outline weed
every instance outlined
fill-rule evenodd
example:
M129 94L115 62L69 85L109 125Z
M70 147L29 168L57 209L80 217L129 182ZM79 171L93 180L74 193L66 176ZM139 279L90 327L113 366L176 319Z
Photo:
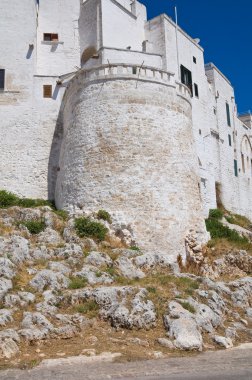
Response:
M70 283L68 287L70 288L68 289L79 289L85 287L87 284L87 280L85 278L79 277L74 277L70 278Z
M95 274L97 278L100 278L102 276L102 272L101 271L97 271Z
M223 216L223 211L219 209L210 209L209 212L209 218L217 219L221 219Z
M48 206L53 207L53 203L50 201L41 199L37 199L21 198L14 194L10 192L4 190L0 190L0 208L6 208L14 206L17 206L30 208L42 206Z
M107 211L103 210L99 210L97 214L97 218L108 222L108 223L112 223L112 219L110 215Z
M146 287L146 290L150 293L156 294L157 290L155 287L151 287L150 286Z
M196 311L194 307L188 302L184 301L180 301L181 306L185 309L189 311L189 312L194 314L195 312L196 314Z
M79 313L84 314L91 318L93 318L97 316L99 311L99 305L95 302L96 301L90 300L86 302L77 306L76 307L76 311Z
M212 239L221 238L225 238L230 241L244 243L248 243L248 239L245 237L240 236L237 231L233 230L228 227L223 225L219 220L212 218L210 218L205 220L207 231L209 231Z
M37 220L21 221L17 223L24 225L27 229L28 229L30 233L36 235L34 234L38 234L43 231L44 231L46 227L45 220L41 219L42 220Z
M109 275L113 277L114 276L116 275L116 271L114 267L109 267L105 269L105 272L109 274Z
M130 249L136 251L140 251L140 248L136 246L131 246Z
M53 210L54 213L58 216L65 221L66 220L68 219L68 212L64 210Z
M102 224L101 223L90 220L90 218L82 217L79 218L75 219L75 228L79 237L90 237L98 240L99 241L103 241L105 238L106 234L109 230Z

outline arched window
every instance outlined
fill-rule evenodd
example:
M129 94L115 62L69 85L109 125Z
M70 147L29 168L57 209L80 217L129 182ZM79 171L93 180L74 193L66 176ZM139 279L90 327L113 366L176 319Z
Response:
M95 47L93 46L86 48L83 52L81 58L81 66L82 66L91 58L95 56L97 56L97 51Z

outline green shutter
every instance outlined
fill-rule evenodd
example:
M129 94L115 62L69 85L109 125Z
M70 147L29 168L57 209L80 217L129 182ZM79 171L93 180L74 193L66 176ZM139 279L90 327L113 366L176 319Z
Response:
M230 112L229 105L230 104L226 103L226 107L227 121L228 126L231 126Z

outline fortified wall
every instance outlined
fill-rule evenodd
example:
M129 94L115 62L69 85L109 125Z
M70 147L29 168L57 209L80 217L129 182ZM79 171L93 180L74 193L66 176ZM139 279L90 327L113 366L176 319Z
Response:
M135 0L13 0L0 0L0 11L3 16L0 25L0 187L22 196L55 200L59 208L96 211L102 208L111 213L117 223L129 226L135 232L137 244L147 249L165 252L173 258L185 252L184 241L193 228L199 242L205 242L208 238L203 221L211 208L216 208L218 203L232 211L252 218L252 117L250 113L238 116L234 90L230 82L214 64L205 65L204 52L199 39L190 36L165 14L148 21L145 5Z
M102 208L109 210L115 221L128 225L133 229L138 244L146 249L168 251L176 258L177 254L183 252L185 236L192 227L202 232L202 241L206 240L201 201L196 171L197 159L192 133L191 99L189 89L182 84L176 83L173 74L149 67L120 64L112 64L81 71L71 82L65 95L63 117L64 128L56 190L56 203L59 208L70 208L74 206L85 210L96 211Z

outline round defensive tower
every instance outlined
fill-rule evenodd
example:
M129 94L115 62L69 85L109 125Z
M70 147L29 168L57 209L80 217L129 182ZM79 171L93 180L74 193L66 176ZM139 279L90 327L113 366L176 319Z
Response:
M202 241L207 240L201 204L197 173L197 158L193 143L190 92L187 87L175 82L173 74L152 68L121 64L113 64L80 71L73 79L66 90L63 117L64 130L60 156L60 164L56 188L56 207L67 209L76 206L85 210L96 211L103 208L111 214L116 222L132 226L137 244L147 250L165 252L175 258L179 253L183 254L185 249L184 240L191 228L196 230Z

